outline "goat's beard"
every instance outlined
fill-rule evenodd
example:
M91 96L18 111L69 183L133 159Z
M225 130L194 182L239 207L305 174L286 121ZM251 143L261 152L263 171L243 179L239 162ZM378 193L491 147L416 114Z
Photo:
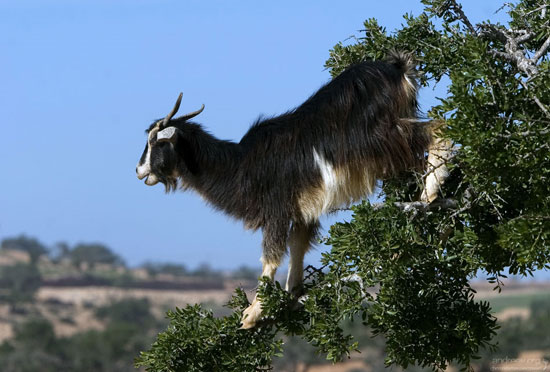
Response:
M178 177L170 176L159 176L159 180L165 187L165 192L167 193L176 191L178 187Z

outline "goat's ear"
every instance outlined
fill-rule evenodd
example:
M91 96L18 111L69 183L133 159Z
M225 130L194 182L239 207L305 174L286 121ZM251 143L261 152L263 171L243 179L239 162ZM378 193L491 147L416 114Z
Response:
M157 141L160 142L168 142L175 143L177 138L177 128L175 127L167 127L157 133Z

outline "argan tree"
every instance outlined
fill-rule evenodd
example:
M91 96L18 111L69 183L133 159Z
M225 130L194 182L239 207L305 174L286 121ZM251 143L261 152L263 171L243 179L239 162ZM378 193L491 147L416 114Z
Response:
M92 267L97 264L123 265L124 262L121 257L116 254L108 247L102 244L96 243L87 244L85 243L81 243L76 245L73 249L67 252L68 255L73 263L78 266L85 263Z
M32 263L36 263L41 256L48 253L48 249L40 242L37 239L25 236L26 235L20 235L20 236L11 238L7 238L1 241L0 248L3 250L17 250L28 253L29 256Z
M12 311L18 309L20 305L33 302L35 295L39 288L42 282L41 275L36 265L25 263L18 263L14 265L0 267L0 302L5 302L9 304Z
M449 162L450 174L437 200L429 205L417 201L425 175L412 173L382 183L383 203L355 205L352 221L333 225L325 243L333 248L322 257L321 267L307 269L304 295L297 301L276 285L265 283L259 289L266 315L263 324L252 330L239 330L241 311L248 305L245 295L239 289L229 304L236 312L221 319L197 305L169 312L170 324L150 349L138 358L138 364L150 371L252 371L270 369L273 357L281 351L282 335L297 335L316 347L329 360L338 361L359 347L341 326L344 320L354 319L358 327L363 324L386 341L386 364L406 367L412 364L440 369L453 362L468 368L482 347L494 347L492 340L498 326L488 303L476 301L468 280L483 274L498 289L505 274L526 276L550 264L550 89L548 50L550 46L550 3L545 0L523 0L502 6L509 16L508 26L487 22L473 24L456 0L423 0L425 11L417 17L406 15L402 29L389 33L373 19L365 21L363 34L351 45L337 44L326 64L334 77L352 63L368 59L381 59L392 49L408 51L417 58L420 85L427 87L443 80L448 83L447 94L425 116L445 122L440 134L454 144Z

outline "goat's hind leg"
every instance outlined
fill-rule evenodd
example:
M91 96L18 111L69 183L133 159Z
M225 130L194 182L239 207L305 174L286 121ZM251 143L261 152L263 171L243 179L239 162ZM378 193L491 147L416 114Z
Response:
M425 186L421 196L421 201L429 203L433 202L438 196L439 191L447 178L449 174L447 165L452 155L452 148L453 146L451 141L441 136L440 129L444 124L440 122L435 122L433 130L433 140L428 150L428 160L427 175L425 181Z
M263 232L263 252L261 260L263 267L261 277L267 277L273 282L276 271L280 264L286 252L286 244L288 235L289 223L278 223L265 226ZM256 294L252 303L248 308L244 310L241 322L242 324L241 328L246 329L253 328L261 317L262 313L261 303Z

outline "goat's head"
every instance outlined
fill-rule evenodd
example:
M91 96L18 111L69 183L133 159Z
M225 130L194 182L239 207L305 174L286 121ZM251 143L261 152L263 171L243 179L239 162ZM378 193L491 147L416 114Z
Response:
M160 182L164 184L168 190L173 189L177 186L178 172L178 161L179 161L175 147L178 141L178 135L181 131L177 127L172 125L172 119L178 110L182 99L182 93L180 93L176 103L171 112L163 119L157 120L151 125L147 131L148 137L145 148L136 168L137 177L141 180L145 178L145 184L151 186ZM204 108L203 104L202 107L198 110L174 119L178 124L185 123L185 121L194 117L201 113Z

